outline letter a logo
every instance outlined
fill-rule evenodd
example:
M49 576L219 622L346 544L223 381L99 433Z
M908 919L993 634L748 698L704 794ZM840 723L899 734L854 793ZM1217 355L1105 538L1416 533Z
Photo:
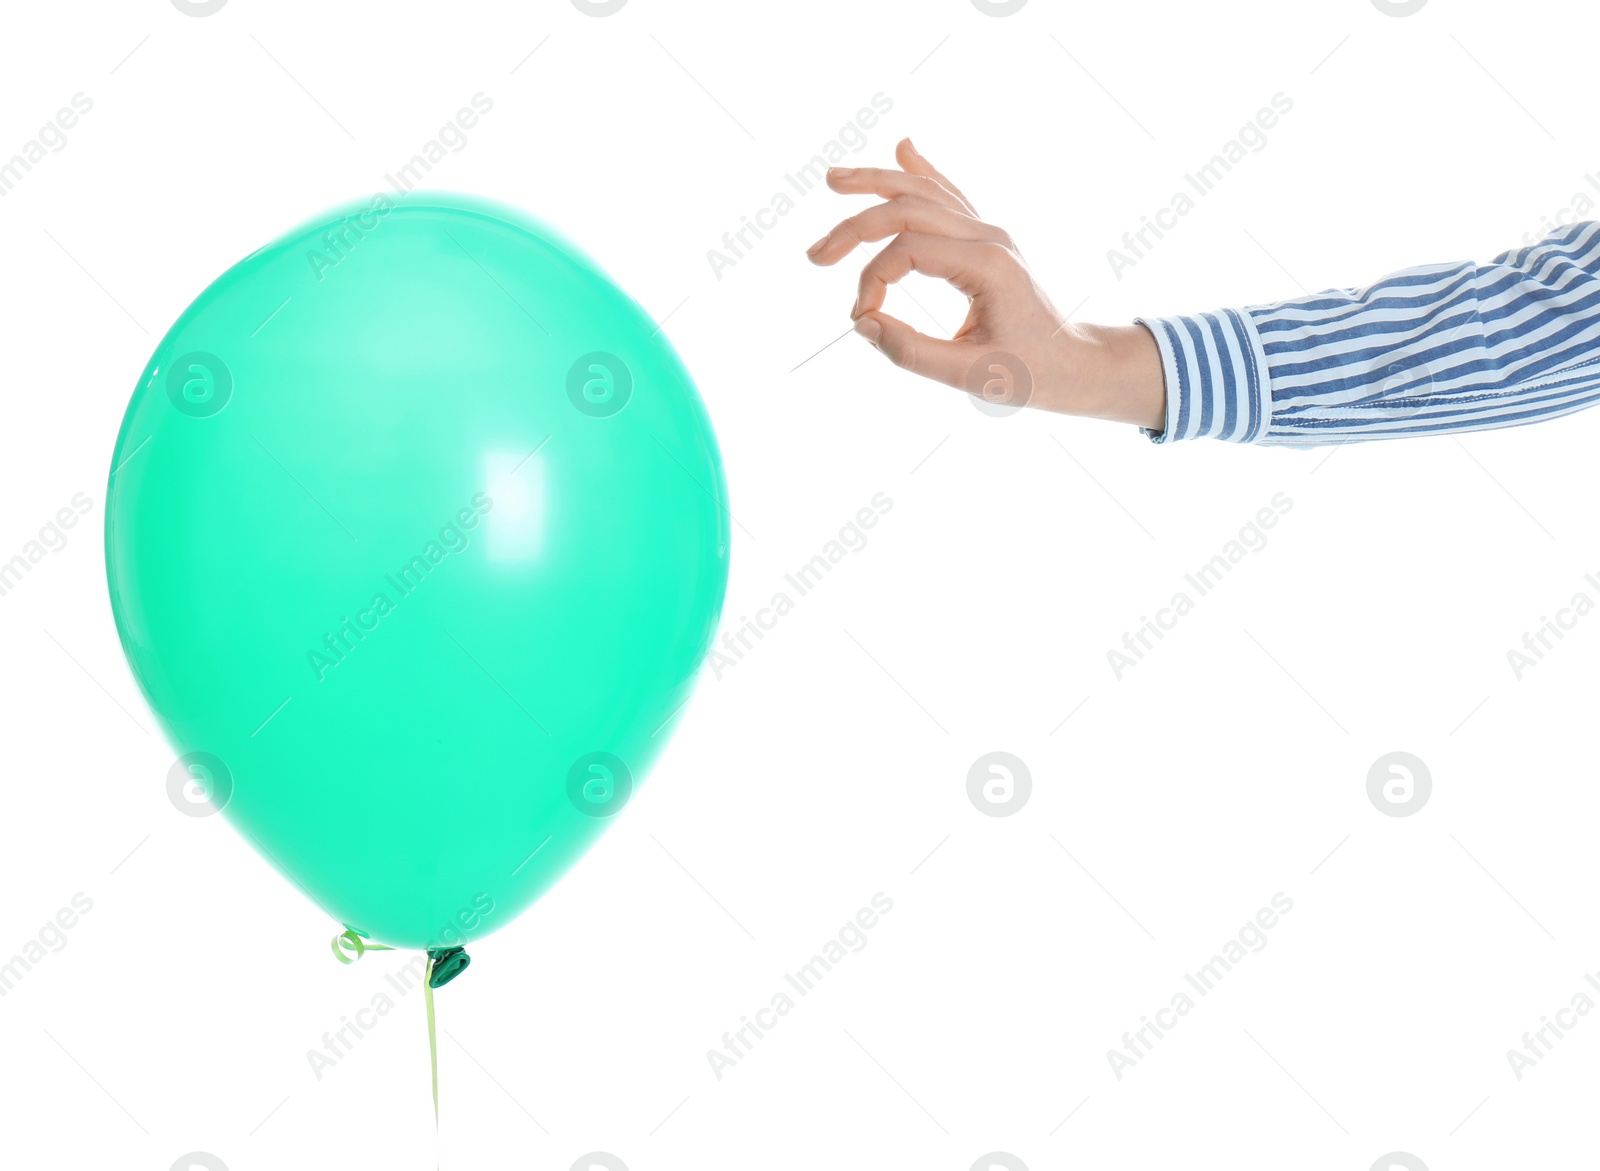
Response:
M580 356L569 368L567 379L568 396L575 408L589 417L602 418L617 414L625 407L631 396L632 384L631 372L625 363L615 355L604 352L594 352Z

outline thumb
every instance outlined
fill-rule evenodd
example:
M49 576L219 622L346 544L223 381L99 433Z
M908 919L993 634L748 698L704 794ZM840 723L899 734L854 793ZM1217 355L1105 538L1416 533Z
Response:
M874 309L856 320L855 329L898 367L956 388L964 389L969 369L976 354L969 346L950 340L935 338L917 331L903 321Z

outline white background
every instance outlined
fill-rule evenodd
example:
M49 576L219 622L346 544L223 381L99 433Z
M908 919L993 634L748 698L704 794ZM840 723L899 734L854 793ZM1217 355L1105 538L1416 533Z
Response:
M479 90L496 103L434 184L517 202L569 232L666 327L705 395L724 450L737 530L726 618L752 613L880 491L894 506L857 550L735 667L704 678L672 747L605 839L529 914L475 947L472 971L439 994L443 1166L568 1168L587 1151L611 1152L630 1169L888 1166L966 1169L988 1151L1028 1166L1366 1168L1396 1150L1433 1169L1576 1165L1591 1158L1600 1013L1517 1080L1505 1056L1600 971L1595 921L1593 704L1600 618L1589 617L1519 682L1505 654L1600 569L1591 516L1600 412L1527 429L1305 452L1145 441L1132 428L1030 413L990 418L960 394L899 373L853 335L793 369L845 330L858 264L815 270L802 249L860 201L813 193L719 280L705 256L881 91L894 105L853 163L886 165L904 133L1017 239L1062 311L1096 322L1265 301L1519 246L1597 173L1590 5L1434 1L1413 17L1384 16L1368 1L1069 4L1039 0L997 19L960 0L758 6L636 0L600 19L563 0L465 5L237 0L198 20L161 1L10 5L1 29L0 157L9 157L80 90L94 110L0 202L0 309L7 359L0 454L0 559L10 558L78 491L95 505L70 539L0 600L5 737L0 961L21 949L79 891L94 907L0 1002L0 1118L8 1166L160 1169L197 1150L232 1170L434 1165L422 1004L415 992L319 1081L306 1058L407 959L380 952L344 968L328 952L335 927L219 819L180 816L164 790L170 756L124 665L106 602L100 532L109 453L128 393L156 341L194 295L237 258L323 208L372 193ZM1254 552L1121 682L1105 654L1281 491L1294 505ZM1280 91L1295 108L1180 226L1118 281L1105 255ZM855 953L719 1081L705 1057L879 891L895 903ZM1106 1056L1279 891L1295 909L1150 1055L1117 1079ZM1434 793L1414 817L1385 817L1366 796L1368 767L1394 749L1426 761ZM967 797L967 769L995 749L1027 762L1033 796L1014 816L984 816ZM959 297L921 282L889 307L929 330L960 321Z

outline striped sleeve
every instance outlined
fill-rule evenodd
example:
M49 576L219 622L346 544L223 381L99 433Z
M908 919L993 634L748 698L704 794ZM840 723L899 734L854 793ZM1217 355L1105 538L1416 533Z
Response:
M1167 386L1165 430L1145 433L1158 442L1209 437L1233 442L1299 446L1481 430L1534 422L1575 412L1600 400L1600 221L1562 228L1531 247L1504 253L1485 265L1466 263L1426 266L1395 273L1364 289L1337 290L1264 305L1184 316L1138 319L1156 338Z

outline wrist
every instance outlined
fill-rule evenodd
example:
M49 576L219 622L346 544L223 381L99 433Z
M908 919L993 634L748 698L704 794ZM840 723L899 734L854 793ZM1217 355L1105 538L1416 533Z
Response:
M1158 433L1166 427L1166 391L1161 356L1154 337L1144 325L1114 326L1068 324L1055 336L1062 346L1067 400L1061 405L1068 413L1136 425Z

